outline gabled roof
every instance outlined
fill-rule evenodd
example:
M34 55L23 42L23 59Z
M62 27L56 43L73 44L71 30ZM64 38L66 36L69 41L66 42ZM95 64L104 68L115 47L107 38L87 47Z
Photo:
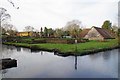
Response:
M85 37L92 28L94 28L98 31L100 35L106 39L116 38L114 36L115 34L109 30L108 30L101 28L97 27L93 27L90 29L83 29L81 33L80 32L80 37L83 38Z
M84 36L88 34L87 33L91 30L89 29L83 29L80 34L80 37L82 38L86 37Z
M102 28L97 27L93 27L101 34L101 37L102 35L105 39L114 38L111 34L110 31L107 30Z

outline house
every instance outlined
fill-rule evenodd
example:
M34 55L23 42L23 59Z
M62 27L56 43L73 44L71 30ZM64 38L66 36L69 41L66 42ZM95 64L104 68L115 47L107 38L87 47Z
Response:
M87 33L88 33L90 29L83 29L81 33L80 32L80 37L82 38L86 37L84 36L87 35Z
M85 29L80 33L80 37L85 39L94 40L98 40L111 39L115 38L113 34L113 33L108 30L97 27L93 27L90 29Z
M34 32L30 31L28 32L19 32L18 31L17 36L24 37L29 37L27 36L31 37L35 37L40 35L39 34L38 32Z

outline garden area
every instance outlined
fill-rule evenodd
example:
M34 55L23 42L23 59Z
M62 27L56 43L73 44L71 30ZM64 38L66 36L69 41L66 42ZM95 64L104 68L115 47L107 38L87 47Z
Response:
M92 41L81 42L76 44L74 43L70 44L64 43L63 44L59 43L51 43L53 42L49 43L51 42L47 43L46 41L50 41L50 39L44 39L40 38L42 39L25 39L23 40L27 42L4 42L3 44L11 45L16 46L24 47L33 49L34 50L38 50L49 51L56 52L64 54L71 54L82 55L92 53L103 51L115 48L119 47L118 46L118 40L116 39L111 39L104 41L96 41L90 40ZM32 40L33 40L44 41L42 42L32 43L28 43L33 41ZM72 40L70 39L65 39L68 40ZM58 39L61 40L63 39ZM54 38L53 40L55 40Z

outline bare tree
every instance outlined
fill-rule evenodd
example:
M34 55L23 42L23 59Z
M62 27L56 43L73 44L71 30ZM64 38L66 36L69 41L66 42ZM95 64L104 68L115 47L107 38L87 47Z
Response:
M15 26L11 24L5 24L1 26L3 27L6 34L12 37L16 36L17 31L18 32Z
M26 26L24 29L24 31L29 32L31 31L32 33L35 29L35 28L31 26Z
M0 40L2 36L3 33L4 35L5 31L5 29L1 26L3 25L8 22L7 21L7 20L12 18L11 17L9 14L8 14L6 9L1 7L0 8Z
M11 0L6 0L11 4L13 4L11 5L17 9L19 9L19 7L17 7L15 3Z
M118 44L120 47L120 0L118 3Z
M11 19L11 16L8 14L6 9L1 7L0 8L0 28L2 26L3 22L4 22L8 19Z
M65 27L64 29L67 31L69 31L71 36L74 38L78 38L79 36L81 24L82 23L78 20L73 20L69 22L68 22Z

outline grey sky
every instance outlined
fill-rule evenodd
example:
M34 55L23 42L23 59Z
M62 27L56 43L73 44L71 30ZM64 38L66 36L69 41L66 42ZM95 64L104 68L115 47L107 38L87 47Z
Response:
M96 26L101 27L102 23L106 20L108 20L112 21L113 24L117 24L118 5L118 1L120 0L10 0L13 1L18 7L19 5L20 9L16 9L6 0L0 0L0 7L3 7L7 9L9 14L12 16L12 21L11 23L15 25L18 30L21 31L25 28L23 27L30 25L36 28L36 29L40 29L40 27L46 27L44 26L51 28L49 27L56 28L60 28L64 27L67 22L75 19L80 20L85 27L87 27Z

